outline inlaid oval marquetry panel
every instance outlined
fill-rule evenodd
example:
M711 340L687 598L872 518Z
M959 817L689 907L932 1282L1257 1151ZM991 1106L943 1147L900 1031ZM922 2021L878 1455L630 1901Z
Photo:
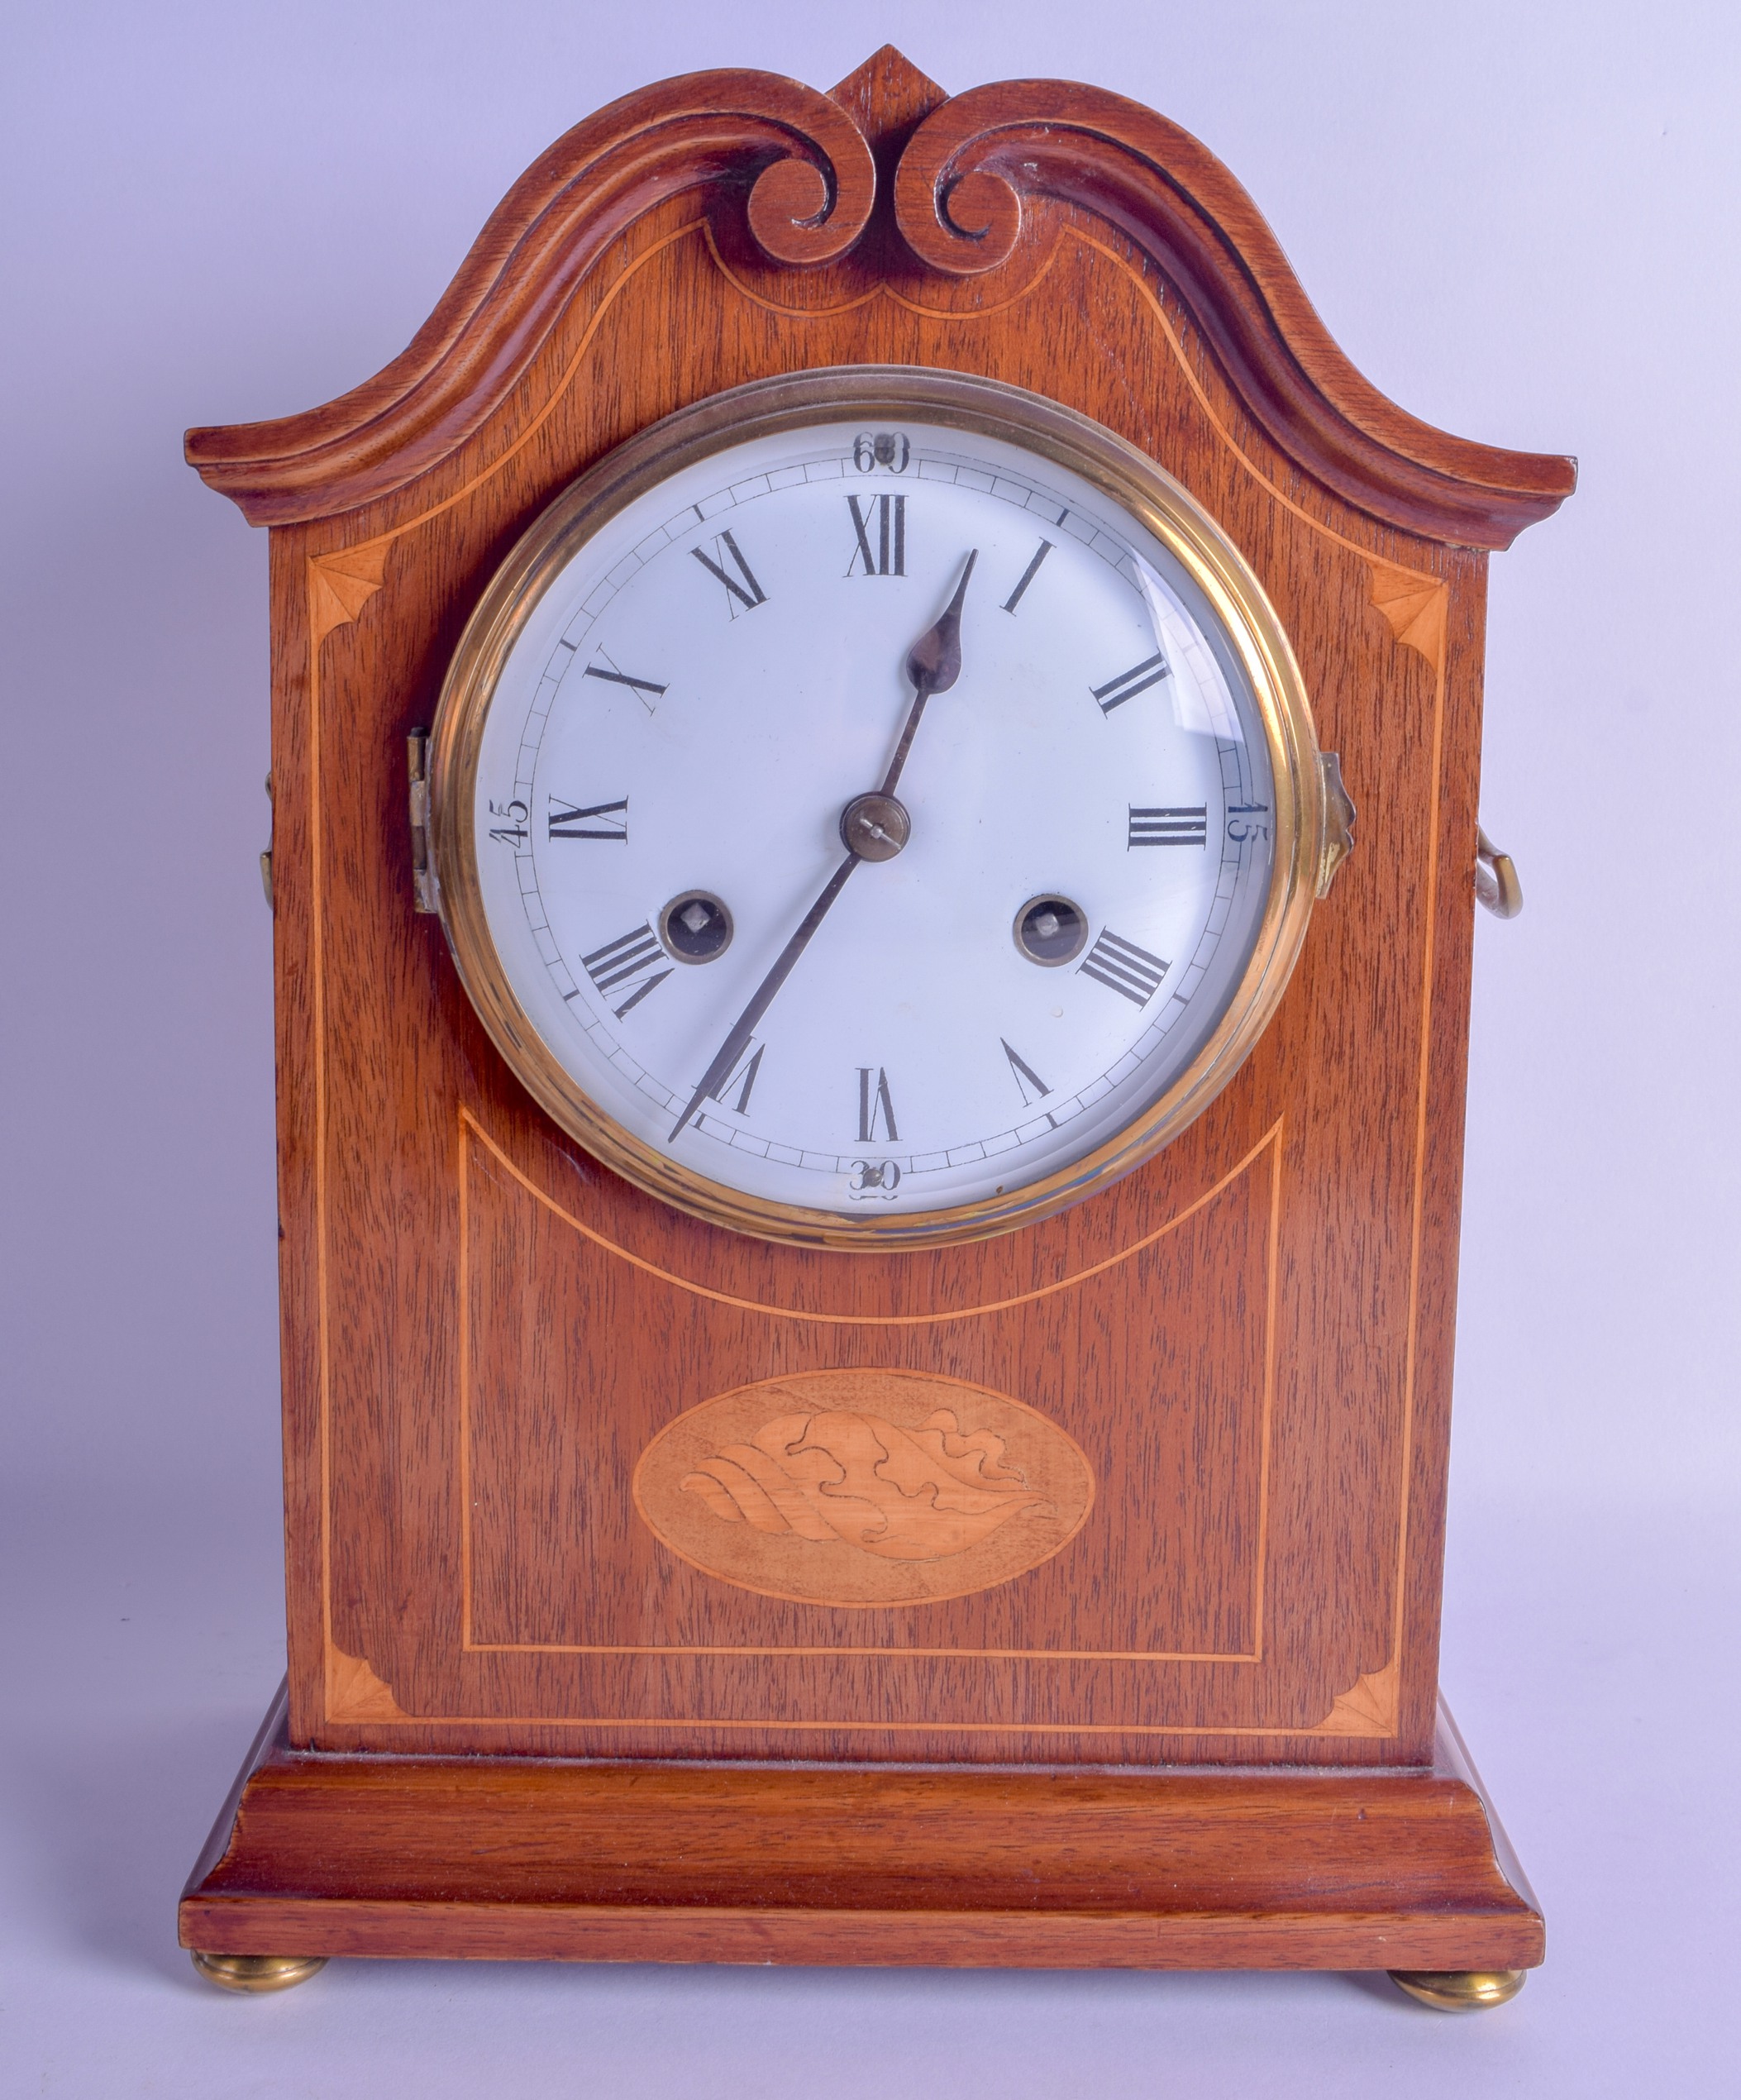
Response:
M1095 1480L1083 1452L1063 1429L1018 1400L968 1382L920 1372L842 1369L804 1372L746 1386L713 1397L670 1423L647 1447L636 1469L632 1490L641 1516L670 1550L704 1573L767 1596L857 1608L958 1597L1009 1581L1053 1556L1082 1526L1094 1499Z

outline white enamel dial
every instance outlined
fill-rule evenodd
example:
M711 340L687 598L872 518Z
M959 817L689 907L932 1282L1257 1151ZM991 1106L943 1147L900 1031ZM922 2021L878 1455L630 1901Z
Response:
M774 1205L890 1219L996 1202L1100 1153L1200 1060L1247 973L1276 877L1276 770L1252 679L1216 604L1169 545L1097 485L1015 439L889 412L828 418L724 444L644 487L547 571L494 671L471 778L470 848L487 937L518 1016L598 1116L689 1178ZM847 837L842 812L885 781L918 694L909 653L944 613L963 577L957 676L924 700L894 792ZM827 907L741 1043L732 1032L826 892Z

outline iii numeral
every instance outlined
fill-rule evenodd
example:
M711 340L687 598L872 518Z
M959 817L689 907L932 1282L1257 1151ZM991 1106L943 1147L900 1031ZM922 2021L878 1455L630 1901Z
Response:
M1206 846L1207 828L1207 806L1139 808L1133 805L1128 807L1128 847Z
M1098 688L1090 690L1105 715L1170 675L1170 669L1162 653L1159 651Z
M1079 967L1080 971L1141 1007L1145 1005L1157 990L1171 965L1109 929L1103 932Z
M723 532L714 542L718 560L698 547L690 550L694 558L723 585L727 594L727 609L732 618L738 617L740 607L746 612L766 602L766 595L747 564L730 530ZM737 573L735 576L727 570L727 561Z
M673 972L651 925L644 924L582 958L582 964L591 981L612 1007L616 1018L621 1019ZM627 986L633 986L622 1005L613 1005L614 995Z
M1033 1069L1006 1040L1000 1038L1000 1043L1025 1108L1033 1105L1036 1100L1048 1095L1052 1090L1042 1081Z
M556 797L551 797L548 820L548 838L551 840L583 840L627 842L627 812L629 805L627 798L596 805L568 806L559 804Z
M863 575L870 576L904 575L906 495L883 494L872 499L868 508L862 507L856 494L847 497L857 542L846 573L850 577L861 561Z
M879 1117L883 1127L880 1134L891 1142L898 1142L898 1133L886 1073L882 1068L859 1067L858 1071L859 1090L858 1142L868 1144L877 1141Z

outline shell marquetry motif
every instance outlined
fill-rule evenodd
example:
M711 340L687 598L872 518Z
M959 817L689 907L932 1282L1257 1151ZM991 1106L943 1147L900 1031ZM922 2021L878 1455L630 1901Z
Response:
M311 640L316 647L332 631L354 620L383 585L390 541L382 539L308 560Z
M1011 1517L1044 1501L1018 1471L1002 1467L1003 1439L985 1431L964 1437L953 1412L940 1409L917 1429L905 1430L876 1415L837 1412L781 1416L766 1425L750 1444L728 1444L680 1483L725 1521L746 1521L759 1531L823 1542L837 1539L880 1558L932 1560L955 1554L988 1537Z
M1382 613L1396 642L1421 653L1437 671L1443 668L1449 593L1443 580L1387 564L1372 563L1372 604Z
M969 1594L1020 1575L1053 1555L1082 1525L1094 1497L1088 1460L1063 1429L1020 1401L961 1382L923 1373L841 1370L797 1374L715 1396L666 1426L649 1446L635 1472L635 1501L646 1523L674 1552L704 1573L769 1595L846 1606L919 1602Z

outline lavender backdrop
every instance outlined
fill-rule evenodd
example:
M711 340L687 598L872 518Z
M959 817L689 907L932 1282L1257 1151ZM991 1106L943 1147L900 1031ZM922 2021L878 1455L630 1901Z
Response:
M1045 2096L1080 2085L1125 2093L1713 2094L1734 2091L1735 1935L1737 1166L1737 224L1741 17L1727 6L1254 0L812 7L378 0L17 5L3 29L5 532L3 900L5 1685L0 2092L60 2095L547 2093ZM1526 916L1480 928L1444 1681L1550 1913L1550 1964L1507 2012L1462 2022L1425 2015L1370 1979L340 1967L279 2001L230 2001L197 1984L174 1945L173 1897L281 1668L268 922L254 866L266 830L265 542L179 464L182 427L299 410L355 384L403 346L512 178L570 122L646 80L706 64L760 64L826 86L887 36L951 88L1023 73L1084 78L1155 104L1201 136L1251 187L1354 361L1409 410L1472 437L1582 455L1581 494L1493 566L1485 821L1522 867Z

